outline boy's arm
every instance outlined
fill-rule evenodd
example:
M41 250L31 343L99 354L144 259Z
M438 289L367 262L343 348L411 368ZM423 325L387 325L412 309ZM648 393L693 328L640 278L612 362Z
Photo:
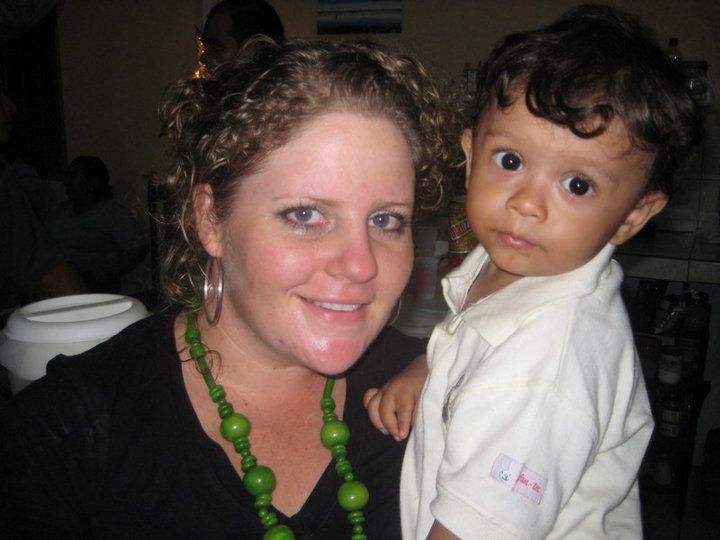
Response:
M390 434L398 441L407 437L417 409L417 405L428 371L425 353L414 359L409 365L380 388L372 388L366 391L363 401L371 421L383 434Z
M459 538L443 526L440 522L436 520L433 524L426 540L459 540Z

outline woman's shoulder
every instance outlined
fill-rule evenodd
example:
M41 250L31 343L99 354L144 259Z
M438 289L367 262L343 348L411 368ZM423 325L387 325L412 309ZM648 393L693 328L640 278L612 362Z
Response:
M74 356L60 356L50 361L48 365L48 374L63 370L90 373L94 372L105 373L108 369L112 370L114 366L121 368L129 364L145 365L153 362L148 362L148 355L166 352L169 345L173 345L172 350L174 350L173 322L176 314L170 311L155 313L128 326L109 339L86 351ZM167 355L163 354L159 358L163 358Z
M127 448L128 434L134 437L141 431L127 421L135 417L140 424L146 420L139 411L147 411L148 397L154 388L165 387L172 382L171 362L177 358L170 314L160 314L138 321L112 338L77 356L58 356L49 363L46 376L28 386L0 408L0 475L6 483L0 482L0 500L12 493L22 504L0 505L0 518L7 520L7 527L24 529L30 522L37 527L47 526L58 535L78 537L87 533L86 510L102 502L97 496L107 480L106 473Z
M111 338L84 352L73 356L57 356L48 362L46 375L33 383L11 399L2 412L16 418L31 416L35 418L59 414L65 408L74 410L73 417L79 407L88 411L96 410L98 414L109 407L117 392L153 375L153 373L166 369L168 360L174 356L174 339L172 331L173 316L169 313L162 313L148 317L129 326Z
M392 327L386 327L368 348L363 356L350 373L351 376L360 376L368 382L371 386L383 384L419 355L426 352L427 340L409 336Z

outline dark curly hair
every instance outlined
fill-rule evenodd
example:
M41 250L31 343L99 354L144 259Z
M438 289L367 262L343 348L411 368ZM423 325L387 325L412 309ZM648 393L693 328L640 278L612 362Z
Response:
M503 109L509 107L518 95L524 92L527 109L534 115L570 129L578 137L589 138L601 135L614 118L619 118L626 127L632 144L637 148L655 154L647 185L647 191L659 190L671 195L673 188L673 174L702 135L699 109L685 88L682 76L669 62L656 42L635 16L602 5L583 5L569 11L548 26L535 31L511 34L500 41L492 51L479 74L479 93L472 112L472 126L476 128L485 111L494 104Z
M160 182L169 203L169 237L163 263L162 284L170 302L192 306L208 257L197 238L192 211L193 187L201 183L209 183L213 192L215 215L220 222L228 217L232 209L233 196L243 178L257 170L273 151L290 141L306 123L321 114L334 111L347 111L388 118L400 128L410 145L416 174L416 197L419 207L428 208L441 202L447 167L456 153L451 150L459 131L453 124L436 85L422 65L412 57L391 53L381 46L367 43L332 43L289 40L280 45L262 36L247 43L233 64L220 66L206 78L180 81L172 86L161 103L160 114L165 133L173 143L172 166Z

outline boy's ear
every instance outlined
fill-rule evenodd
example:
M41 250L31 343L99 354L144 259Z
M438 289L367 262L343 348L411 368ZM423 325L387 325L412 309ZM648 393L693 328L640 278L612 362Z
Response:
M610 240L613 245L619 245L630 239L643 228L646 223L654 216L663 210L668 201L668 195L660 191L652 191L643 196L628 214L623 222Z
M473 141L472 130L466 128L461 135L461 144L465 157L465 187L467 191L468 186L468 182L470 174L472 162L472 155Z
M202 183L193 188L193 212L196 230L200 241L207 253L213 257L222 257L222 233L221 228L214 211L214 201L212 189L210 185L206 183Z

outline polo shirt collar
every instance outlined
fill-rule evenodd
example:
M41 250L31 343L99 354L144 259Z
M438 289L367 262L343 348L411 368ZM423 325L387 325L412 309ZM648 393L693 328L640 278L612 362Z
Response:
M615 248L613 244L607 244L594 258L584 265L567 273L550 276L534 276L524 277L499 290L475 303L472 308L461 314L463 302L471 285L489 258L486 251L480 245L470 253L459 267L450 272L442 281L444 296L453 314L460 317L482 335L491 345L496 346L514 332L530 312L551 302L565 298L582 296L591 293L597 288L598 282L613 271L610 261ZM623 273L617 268L616 273L619 286Z

